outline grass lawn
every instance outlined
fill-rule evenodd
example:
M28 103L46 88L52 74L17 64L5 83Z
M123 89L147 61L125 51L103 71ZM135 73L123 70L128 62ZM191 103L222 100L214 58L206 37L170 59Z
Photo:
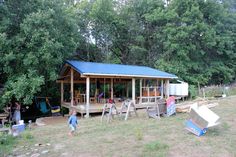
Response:
M175 116L163 118L160 120L148 119L144 110L138 110L139 117L132 116L127 122L117 117L109 124L100 122L100 116L96 116L89 119L80 119L77 135L73 137L68 137L68 127L66 123L67 119L66 117L60 117L48 120L50 122L47 126L37 127L25 133L29 134L24 138L18 138L16 143L10 154L13 156L15 155L28 156L49 156L56 157L61 156L80 157L123 157L148 157L155 156L160 157L164 156L183 157L187 156L196 157L206 156L209 157L236 157L236 96L218 100L219 105L211 109L221 117L221 124L214 128L209 129L207 133L202 137L197 137L184 129L185 120L188 118L188 114L178 114ZM35 144L42 144L42 146L35 146ZM26 138L31 137L32 134L32 138Z

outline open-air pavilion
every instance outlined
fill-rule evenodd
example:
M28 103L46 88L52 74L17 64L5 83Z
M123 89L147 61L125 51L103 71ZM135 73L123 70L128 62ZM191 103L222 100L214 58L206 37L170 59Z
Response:
M147 105L151 103L155 103L158 99L165 98L169 97L169 80L177 78L177 76L173 74L167 73L159 70L144 66L125 65L117 64L112 64L89 62L85 62L74 60L67 60L61 70L60 75L57 82L61 84L61 106L68 108L73 108L82 115L86 113L86 115L88 118L90 113L95 113L102 112L102 108L104 103L108 101L114 101L117 106L121 105L121 102L126 99L131 99L135 104L136 108L143 108ZM117 90L119 87L119 91Z

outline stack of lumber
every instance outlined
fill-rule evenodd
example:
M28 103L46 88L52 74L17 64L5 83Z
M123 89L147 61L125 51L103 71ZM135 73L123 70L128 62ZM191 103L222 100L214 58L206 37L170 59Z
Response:
M176 105L176 112L183 113L190 112L190 108L192 105L196 105L197 104L199 106L205 105L206 106L209 108L216 107L214 106L220 105L216 102L210 101L202 99L196 99L196 100L189 102L190 101L186 102L185 102L177 104Z

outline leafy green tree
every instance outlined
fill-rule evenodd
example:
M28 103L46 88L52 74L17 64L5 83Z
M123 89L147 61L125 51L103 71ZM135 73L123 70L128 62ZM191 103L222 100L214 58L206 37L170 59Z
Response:
M235 63L235 51L233 48L234 43L232 42L233 34L225 26L227 17L229 16L225 8L217 2L211 1L201 1L185 0L187 1L174 0L168 7L170 12L174 11L172 20L167 24L163 31L166 35L164 42L164 51L161 57L156 61L156 67L160 67L160 68L174 73L190 83L195 85L199 82L200 84L225 83L230 82L235 76L235 69L234 71Z
M142 0L138 1L132 0L121 1L97 0L88 2L86 0L78 5L87 6L82 9L86 20L87 36L94 39L95 46L103 53L103 61L128 64L136 64L152 66L176 74L184 80L192 84L212 84L227 83L231 81L235 78L235 40L234 36L235 32L235 14L229 8L230 5L224 5L227 3L211 0L198 0L200 1L188 0L185 1L177 0L168 1L168 6L161 0Z
M74 6L68 5L67 1L55 0L50 1L42 0L23 0L19 1L9 0L5 0L0 6L1 13L0 16L0 49L1 55L0 59L1 71L1 83L5 84L4 92L1 99L3 104L10 100L11 98L15 98L25 104L31 104L34 95L42 89L48 89L51 82L56 80L58 72L63 61L71 56L77 47L80 36L75 13Z
M57 95L55 80L61 65L65 59L78 59L88 61L108 62L116 63L146 65L173 73L193 85L200 83L201 85L225 83L229 83L236 79L236 21L235 2L232 0L224 0L220 1L216 0L168 0L168 5L162 0L81 0L76 2L72 0L23 0L19 1L11 0L0 1L0 85L4 83L4 91L1 96L2 105L13 97L28 105L35 94L50 95Z

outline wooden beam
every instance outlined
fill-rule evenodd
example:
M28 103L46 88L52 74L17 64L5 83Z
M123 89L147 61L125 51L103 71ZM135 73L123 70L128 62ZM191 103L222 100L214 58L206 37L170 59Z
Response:
M132 100L135 105L135 78L132 78Z
M71 94L71 106L73 106L74 98L74 81L73 83L74 79L74 71L71 67L70 73L71 71L71 82L70 80L71 88L71 92L70 90Z
M64 84L65 83L61 82L61 105L64 101Z
M86 118L89 118L89 114L90 102L90 79L88 76L86 79Z
M86 83L86 79L82 80L74 80L74 85L76 83L80 83L80 84L84 83L85 84ZM57 80L56 83L62 83L60 82L66 83L70 83L70 80ZM113 78L113 83L125 83L131 81L129 80L122 80L118 82L115 82ZM96 81L91 79L90 78L90 83L96 83ZM100 83L104 83L104 80L99 80Z
M85 77L96 78L108 78L106 79L115 78L128 79L130 79L133 77L119 76L110 76L100 75L102 76L96 75L81 75L81 78L87 78Z

